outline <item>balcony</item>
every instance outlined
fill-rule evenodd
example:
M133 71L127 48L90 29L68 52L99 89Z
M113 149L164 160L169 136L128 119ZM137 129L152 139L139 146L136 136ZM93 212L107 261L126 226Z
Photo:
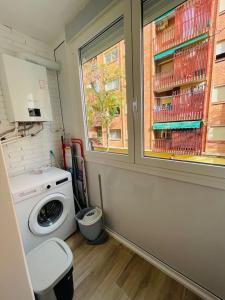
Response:
M171 138L154 139L153 144L153 151L156 152L165 152L173 154L184 155L201 155L202 149L202 130L200 127L199 129L177 130L172 131Z
M176 45L175 40L175 26L171 26L163 30L156 33L155 44L155 51L153 52L157 53L168 49Z
M156 92L160 92L184 85L194 83L205 81L207 72L209 43L210 42L206 41L204 43L198 44L193 47L188 48L177 51L173 56L173 70L169 72L159 72L155 74L154 79L154 89Z
M158 25L156 24L155 53L159 53L196 37L207 32L208 32L211 22L212 0L204 0L200 1L196 0L190 0L185 3L177 8L175 12L174 19L174 25L166 27L160 30L160 24Z
M204 108L205 92L205 88L195 90L193 89L187 89L180 92L175 93L171 98L171 103L163 105L160 103L162 98L156 98L157 103L154 107L153 114L153 118L154 122L182 121L187 120L199 120L203 119Z
M206 41L202 43L190 48L184 49L177 51L174 55L174 75L175 73L174 79L176 84L179 84L185 82L199 80L204 80L206 76L207 72L209 43L210 42Z

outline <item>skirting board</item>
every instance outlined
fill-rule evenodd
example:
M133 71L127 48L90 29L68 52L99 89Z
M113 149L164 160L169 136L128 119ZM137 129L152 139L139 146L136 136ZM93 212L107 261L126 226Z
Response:
M219 298L212 294L208 291L204 289L200 286L176 271L170 267L154 257L150 254L139 247L135 244L119 234L113 231L109 228L105 226L105 228L109 235L116 239L117 240L122 244L137 254L157 268L184 286L203 299L208 300L221 300L221 298Z

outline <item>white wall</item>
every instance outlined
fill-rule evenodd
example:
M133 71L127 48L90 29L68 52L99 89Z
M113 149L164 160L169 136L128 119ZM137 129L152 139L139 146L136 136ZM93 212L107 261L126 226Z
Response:
M11 196L5 167L4 162L2 149L0 145L0 217L0 238L1 242L0 251L1 255L0 256L0 299L5 300L21 299L26 300L30 300L34 299L29 277L28 276L27 268L24 253L22 247L22 242L19 233L15 216L15 213Z
M62 134L62 123L60 105L60 101L58 91L56 72L52 71L48 71L48 81L54 121L50 122L44 123L44 130L35 137L31 138L26 138L18 142L12 143L3 147L8 171L10 176L12 176L33 168L50 165L51 163L49 151L53 150L58 160L61 161L61 143L60 138ZM0 53L15 54L20 51L29 52L53 60L54 58L52 49L47 45L41 42L31 38L21 33L0 24ZM4 95L3 97L1 86L0 88L0 135L6 130L12 128L12 124L8 122L5 108Z
M61 99L62 106L62 110L63 122L66 128L69 128L72 120L74 119L74 114L70 107L67 105L69 97L70 97L69 88L69 78L67 69L68 69L67 59L66 52L67 50L65 41L59 45L55 51L55 56L56 60L60 63L61 68L59 74L58 72L59 87Z
M89 194L92 205L100 205L98 182L98 174L101 174L104 209L106 224L109 228L118 233L185 276L225 300L225 288L224 284L225 270L224 260L225 246L225 220L224 216L225 206L225 191L159 177L97 163L88 162L87 167Z

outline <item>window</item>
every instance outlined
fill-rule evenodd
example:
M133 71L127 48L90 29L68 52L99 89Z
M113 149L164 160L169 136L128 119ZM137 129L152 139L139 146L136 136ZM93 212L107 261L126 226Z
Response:
M221 12L225 11L225 0L220 0L219 11L220 12Z
M120 108L120 106L117 106L116 109L116 115L119 116L121 111Z
M218 42L216 46L216 58L217 60L221 59L225 57L225 41L221 41L223 42Z
M100 138L98 139L102 138L102 127L98 127L96 128L97 134L97 138Z
M144 70L142 83L144 88L143 99L143 131L142 135L144 157L150 157L174 160L174 159L205 163L225 164L225 147L212 145L212 141L225 141L225 127L214 127L215 118L217 124L225 124L225 108L223 103L216 109L214 103L225 101L225 80L223 63L216 64L214 58L220 59L225 57L225 41L219 42L222 35L211 25L219 22L220 15L216 11L216 1L206 0L202 1L194 0L189 0L175 7L168 4L168 10L158 6L150 0L142 1L143 17L143 60ZM213 40L216 44L215 52L210 51ZM215 36L215 40L211 39L210 35ZM164 12L159 15L159 10Z
M217 86L213 88L212 95L212 102L215 103L221 102L225 102L225 85L221 85L223 86Z
M106 53L104 55L104 63L108 64L107 63L115 62L118 58L118 48L114 48L112 49Z
M118 154L128 154L128 140L121 138L122 134L120 129L110 129L116 121L116 126L122 126L124 133L127 129L127 119L123 111L120 111L120 107L127 107L126 99L125 50L123 23L123 18L120 18L105 30L101 32L93 39L80 48L80 57L83 75L83 81L85 109L86 114L87 134L89 142L89 150L96 151L110 152ZM119 52L123 54L120 60L118 54ZM113 140L121 141L114 144ZM120 113L120 118L117 117Z
M121 129L110 129L109 134L110 141L111 140L120 140L121 138Z
M208 137L210 141L225 141L225 126L217 126L215 127L211 127L209 128Z
M106 91L117 90L119 89L119 79L117 78L118 79L114 79L111 81L106 83L105 85L105 89Z
M225 165L225 143L223 138L224 130L215 128L225 126L225 79L224 74L225 60L218 63L214 58L221 59L225 53L225 42L220 27L214 28L213 24L221 24L221 16L217 10L219 2L208 0L176 0L172 1L160 0L133 0L133 13L128 21L129 25L120 17L110 24L106 25L107 18L103 18L103 26L99 25L98 30L91 30L79 45L80 63L82 72L83 94L83 108L85 125L84 129L88 154L92 158L108 157L116 160L131 161L136 164L140 164L180 171L205 174L212 164L219 165ZM200 166L200 164L210 164L210 166ZM132 1L126 1L127 6Z

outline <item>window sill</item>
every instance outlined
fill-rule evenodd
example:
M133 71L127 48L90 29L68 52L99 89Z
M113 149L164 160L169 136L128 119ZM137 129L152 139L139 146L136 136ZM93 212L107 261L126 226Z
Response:
M225 10L219 12L219 16L221 16L225 14Z
M212 172L206 171L209 175L194 173L194 164L185 162L185 164L192 165L193 167L193 172L181 170L174 170L166 168L140 164L141 163L136 163L126 162L115 160L113 161L100 158L87 157L86 161L89 163L99 164L107 166L116 168L123 169L137 173L147 174L153 176L161 177L182 182L190 183L200 185L217 189L225 190L225 168L218 166L195 164L204 169L210 169ZM214 175L213 169L217 169L222 170L223 176L216 176L216 172ZM177 161L176 164L177 165L181 162Z
M120 139L109 139L109 141L116 141L117 142L122 140ZM115 149L116 149L116 148L115 147Z
M213 107L215 105L220 105L225 104L225 101L220 101L216 102L212 102Z
M215 63L219 63L225 61L225 57L223 58L217 59L216 58Z
M223 140L208 140L207 143L216 143L225 144L225 141Z

